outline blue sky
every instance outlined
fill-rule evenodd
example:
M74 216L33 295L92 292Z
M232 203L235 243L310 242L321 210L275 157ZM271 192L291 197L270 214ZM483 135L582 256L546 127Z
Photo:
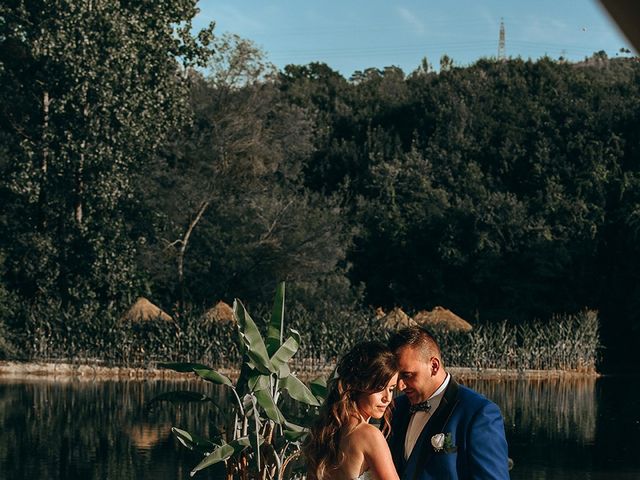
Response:
M230 32L253 41L265 51L268 60L280 68L290 63L305 64L315 61L324 62L347 77L355 71L371 67L400 66L407 74L417 68L424 56L437 68L441 56L447 53L457 65L467 65L482 57L497 56L500 22L504 19L506 56L536 59L545 55L555 58L562 56L573 61L581 60L596 51L603 50L612 58L617 55L621 47L632 48L596 0L421 0L391 1L369 0L200 0L199 7L201 11L193 25L197 28L215 20L217 33Z

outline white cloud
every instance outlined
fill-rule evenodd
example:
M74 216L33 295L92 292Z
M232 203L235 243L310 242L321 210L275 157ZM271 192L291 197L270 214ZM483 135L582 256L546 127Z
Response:
M404 7L398 7L397 10L398 13L403 20L413 28L416 33L421 34L425 33L425 27L423 23L408 9Z

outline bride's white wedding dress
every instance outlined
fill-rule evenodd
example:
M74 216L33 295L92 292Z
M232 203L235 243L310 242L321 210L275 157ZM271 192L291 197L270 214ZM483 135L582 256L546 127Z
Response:
M369 471L365 471L364 473L355 479L353 480L377 480L377 479L374 474Z

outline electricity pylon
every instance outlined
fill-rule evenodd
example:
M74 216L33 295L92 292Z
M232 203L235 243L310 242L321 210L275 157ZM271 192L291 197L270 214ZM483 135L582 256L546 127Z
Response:
M505 33L504 22L502 18L501 18L499 38L498 53L497 57L498 61L504 61L506 57L505 48Z

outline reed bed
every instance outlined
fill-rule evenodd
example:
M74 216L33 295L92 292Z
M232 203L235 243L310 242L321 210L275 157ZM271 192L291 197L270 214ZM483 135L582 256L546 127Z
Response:
M436 335L444 353L446 363L453 366L472 367L481 370L487 369L518 370L557 370L590 373L595 373L601 347L599 337L599 323L596 311L586 310L573 315L555 315L547 323L538 320L513 326L505 321L494 324L480 325L467 334L442 332Z
M599 337L599 325L597 312L586 310L573 315L556 315L546 322L540 321L513 325L506 321L495 323L478 325L470 332L432 331L441 347L446 365L457 367L470 367L480 371L488 369L511 370L557 370L588 373L595 373L601 347ZM296 328L303 333L303 354L308 362L300 367L307 367L311 358L312 368L321 368L332 362L352 345L360 340L377 339L385 340L391 332L383 329L377 320L352 314L334 322L322 322L321 328L313 328L315 321L304 314L295 320Z
M109 314L95 315L90 320L77 316L42 312L32 316L24 333L11 339L16 348L15 360L84 363L124 367L153 367L156 362L165 361L201 362L217 368L231 368L238 364L239 356L233 323L204 322L199 314L189 314L178 317L176 321L124 322ZM595 373L600 349L598 316L596 312L587 310L572 315L557 315L545 322L539 321L513 325L506 321L496 323L476 325L470 333L434 331L434 335L440 343L446 366L472 367L479 371L487 369L516 370L556 370ZM288 326L300 332L302 347L293 364L294 369L304 372L328 371L335 363L336 358L358 341L373 339L386 340L391 332L384 329L378 320L362 312L312 312L298 308L287 312Z

